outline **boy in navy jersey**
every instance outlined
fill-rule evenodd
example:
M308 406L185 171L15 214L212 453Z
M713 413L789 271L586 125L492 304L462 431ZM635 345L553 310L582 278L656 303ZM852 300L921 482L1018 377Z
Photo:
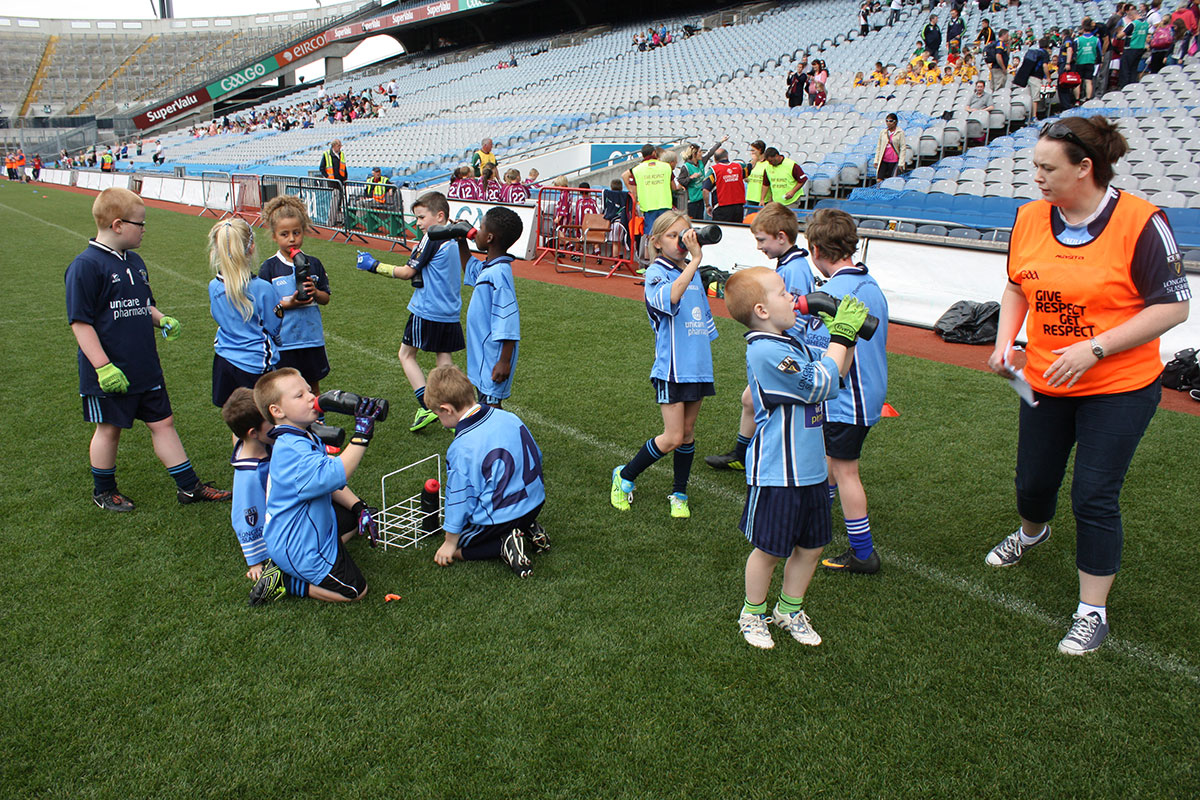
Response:
M372 511L345 485L360 463L373 434L380 407L374 399L362 397L355 411L355 431L339 457L329 456L320 440L308 429L319 415L314 405L316 398L299 372L291 367L265 374L255 385L254 401L263 417L274 425L269 434L274 443L266 493L266 509L263 536L269 557L250 595L251 606L275 600L285 593L332 602L359 600L366 595L368 584L345 549L344 542L377 526Z
M520 337L520 321L511 266L514 257L506 253L522 234L523 226L519 216L510 209L495 206L485 214L478 227L475 241L487 254L486 261L481 262L464 249L460 252L465 284L474 287L467 311L467 375L476 389L479 402L499 408L503 399L510 396Z
M858 340L853 362L845 377L844 386L837 396L826 403L823 431L829 470L829 500L839 493L850 546L845 552L822 561L822 566L834 571L874 575L880 568L879 554L874 549L867 510L867 499L859 474L859 461L864 442L873 425L881 418L887 385L887 357L886 353L888 306L882 291L864 264L852 262L858 241L856 224L851 216L840 210L821 209L809 219L806 234L816 267L828 279L821 290L838 299L852 296L863 302L880 321L871 340ZM825 348L829 340L828 329L810 327L807 342L815 347Z
M205 501L228 501L232 494L199 481L176 431L155 343L156 327L168 341L178 338L182 329L178 320L165 315L156 307L144 262L133 250L142 244L147 211L140 197L126 189L113 187L100 192L91 209L97 225L97 235L65 271L66 301L69 324L79 346L77 360L84 419L97 425L89 449L94 486L93 501L102 509L121 512L133 511L135 505L116 488L116 456L121 432L140 418L149 428L155 452L177 484L177 500L182 504Z
M754 547L745 569L745 598L738 624L748 644L765 649L773 647L769 620L790 633L800 643L817 646L821 641L801 605L822 551L831 538L830 508L826 488L826 464L822 432L823 402L837 395L840 377L849 370L855 338L867 315L866 307L851 296L840 304L836 317L827 320L832 339L824 356L786 334L796 323L795 300L779 274L767 268L755 267L735 272L726 285L726 304L732 316L747 327L747 374L755 413L756 431L747 452L746 475L748 491L740 528ZM770 619L767 614L767 595L775 565L786 557L781 595Z
M424 286L414 290L407 308L411 315L406 325L398 356L419 406L409 431L416 432L433 423L437 418L424 401L426 377L416 357L420 351L436 353L436 367L452 364L452 353L465 349L465 340L461 323L460 252L467 252L465 240L432 241L425 236L411 256L409 262L416 265L426 247L438 248L422 272ZM449 205L445 196L438 192L429 192L419 197L412 205L417 224L423 232L436 225L444 225L448 222ZM404 280L412 279L417 272L409 266L397 266L381 263L368 253L359 252L356 264L358 269Z
M810 293L814 287L813 273L807 260L808 252L796 245L799 229L795 212L776 201L765 205L751 224L758 250L768 257L776 259L775 271L784 279L786 289L796 297ZM742 412L734 449L727 453L705 457L705 462L715 469L744 470L745 451L754 433L754 412L748 386L741 396ZM798 317L796 324L788 333L797 339L805 342L807 318Z
M502 559L522 579L533 573L528 551L541 552L549 549L549 538L536 520L545 500L541 451L522 421L511 413L476 402L472 383L455 365L437 367L430 373L426 390L429 406L444 427L455 429L455 437L447 452L447 485L444 520L445 540L434 556L440 566L449 566L456 560Z

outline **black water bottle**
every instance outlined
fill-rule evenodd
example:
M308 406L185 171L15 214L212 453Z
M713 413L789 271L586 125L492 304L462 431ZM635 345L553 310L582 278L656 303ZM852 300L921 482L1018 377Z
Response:
M307 257L297 249L292 249L292 257L295 268L295 275L296 291L295 296L298 301L305 302L310 299L310 295L304 287L304 283L310 280L311 276L311 269Z
M716 225L709 225L696 228L694 228L698 244L703 245L709 245L719 243L722 239L723 234L721 228ZM688 252L687 247L680 238L678 245L680 252L685 255Z
M315 408L322 413L328 412L345 414L353 416L362 397L354 393L340 390L331 390L321 394L315 401ZM375 420L381 422L386 420L389 407L388 400L380 398L366 398L376 400L380 405L380 411Z
M420 526L423 532L429 534L435 533L439 527L438 509L440 485L438 480L430 478L424 483L420 498L420 511L421 515Z
M337 448L341 448L344 444L346 436L344 429L338 427L315 422L308 428L323 444Z
M827 293L819 291L796 297L795 309L798 313L806 315L813 315L822 312L835 317L840 301ZM873 336L879 323L879 319L872 315L868 314L857 335L859 339L870 340Z

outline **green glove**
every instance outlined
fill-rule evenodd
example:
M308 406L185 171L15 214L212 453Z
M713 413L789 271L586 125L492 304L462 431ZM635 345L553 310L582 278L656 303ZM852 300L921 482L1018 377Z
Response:
M173 341L179 338L181 334L181 323L176 319L172 317L164 315L159 321L158 326L162 331L163 338L168 341Z
M128 389L130 384L127 378L120 368L110 362L103 365L96 370L100 388L107 393L125 393Z
M848 347L853 346L857 337L858 332L865 322L868 315L868 307L852 295L847 295L841 299L834 317L822 312L818 314L829 331L831 343L838 343Z

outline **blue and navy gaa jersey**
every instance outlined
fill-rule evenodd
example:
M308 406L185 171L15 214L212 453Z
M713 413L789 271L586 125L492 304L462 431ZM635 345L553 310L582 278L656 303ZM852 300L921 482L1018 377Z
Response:
M263 534L269 555L283 571L310 584L318 584L327 577L336 560L338 531L331 493L346 486L346 473L341 459L327 455L323 444L310 432L288 425L279 425L270 434L274 438L267 490L266 517Z
M516 365L520 338L520 320L511 266L513 256L505 255L483 263L474 257L468 260L463 283L474 287L467 311L467 374L473 385L485 395L497 398L509 398ZM506 341L514 341L510 375L502 384L492 381L492 371L500 357L502 345Z
M270 463L270 457L259 459L242 456L243 441L237 441L230 459L234 469L232 508L231 513L232 526L248 565L259 564L267 559L267 547L262 534L266 516L266 494Z
M315 347L321 347L325 345L320 307L314 302L304 307L285 311L280 332L280 349L285 350ZM296 288L294 265L282 252L277 252L274 256L266 260L260 268L259 277L275 286L277 303L295 294ZM330 285L326 272L319 258L306 254L314 284L321 291L330 292Z
M447 490L445 498L444 531L460 535L460 545L465 545L485 527L515 521L537 508L545 500L541 452L529 431L515 414L489 406L477 406L458 422L454 438L447 451Z
M155 303L144 262L136 252L120 253L92 239L87 248L72 261L65 273L67 315L70 323L80 322L93 326L106 355L129 379L129 393L141 393L162 385L163 375L157 352L152 311ZM105 396L99 385L95 369L80 349L77 354L79 382L80 395Z
M672 261L659 257L645 272L645 301L648 315L655 338L655 358L650 377L677 383L705 383L714 381L711 343L718 335L705 290L697 270L678 303L671 303L671 285L682 272Z
M461 312L460 266L461 262L458 245L455 240L432 242L425 236L410 261L416 263L419 253L423 248L433 246L439 248L422 272L424 286L413 291L407 310L424 320L446 323L460 322Z
M815 286L814 275L808 259L808 251L794 245L778 259L775 270L783 279L787 291L797 297L811 293ZM805 341L810 321L809 317L798 314L796 324L786 333L801 341Z
M869 313L879 319L878 329L870 340L857 339L850 369L844 379L844 386L835 399L826 404L826 419L833 422L871 426L880 420L887 389L887 358L888 308L886 299L876 280L869 275L866 266L860 263L852 267L846 267L837 271L820 289L838 299L851 294L867 306ZM819 327L810 327L807 342L823 349L828 347L829 331L818 321Z
M756 431L746 453L746 480L750 486L809 486L827 478L823 432L824 402L838 394L840 377L834 361L788 335L749 330L745 335L747 342L747 375L753 403Z
M214 342L216 353L239 369L252 374L261 374L273 369L278 360L278 348L282 323L273 310L277 302L275 290L271 284L257 277L252 277L246 287L246 295L252 306L250 318L246 319L228 297L223 277L219 275L209 283L210 312L218 327Z

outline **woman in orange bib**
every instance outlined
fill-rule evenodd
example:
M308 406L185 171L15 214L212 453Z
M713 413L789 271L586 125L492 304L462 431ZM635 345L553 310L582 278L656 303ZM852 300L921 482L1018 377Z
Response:
M1017 508L1022 524L988 553L986 563L1000 568L1017 564L1026 550L1048 540L1059 489L1072 447L1076 450L1071 496L1076 525L1076 563L1080 581L1079 603L1069 632L1059 643L1059 652L1074 655L1096 651L1109 631L1106 600L1120 563L1123 533L1118 497L1130 462L1161 398L1159 336L1188 318L1190 292L1182 267L1182 258L1165 214L1152 204L1110 186L1114 164L1129 150L1125 139L1106 117L1068 118L1044 126L1034 151L1037 184L1043 197L1019 208L1013 230L996 344L988 363L992 371L1011 378L1006 355L1024 320L1028 343L1025 375L1034 390L1036 406L1020 403L1016 478Z

